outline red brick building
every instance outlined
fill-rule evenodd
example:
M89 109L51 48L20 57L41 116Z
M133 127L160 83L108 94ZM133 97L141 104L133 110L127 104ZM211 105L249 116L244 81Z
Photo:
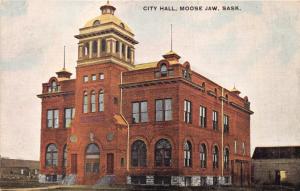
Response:
M142 64L134 64L135 51L134 45L138 43L134 38L134 34L129 27L114 15L116 8L108 4L101 7L102 14L86 23L75 37L79 40L78 47L78 58L76 70L76 79L70 79L71 73L64 69L58 72L56 77L50 78L48 82L43 83L43 93L37 96L42 100L40 172L40 181L62 181L70 183L87 184L125 183L132 184L169 184L183 186L187 185L238 184L250 184L250 115L254 112L250 111L250 104L247 97L241 98L237 89L228 90L194 71L189 62L180 62L180 56L172 51L166 53L160 61Z

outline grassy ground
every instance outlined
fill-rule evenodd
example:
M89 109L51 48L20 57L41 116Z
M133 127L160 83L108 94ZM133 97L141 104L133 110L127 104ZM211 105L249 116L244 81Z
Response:
M28 182L22 181L0 181L0 191L8 191L12 190L19 191L26 191L31 190L40 191L44 190L57 191L59 190L64 191L94 191L98 190L107 191L148 191L207 191L205 190L214 191L298 191L299 189L289 186L290 187L285 186L263 185L265 186L259 185L254 185L250 187L223 187L219 186L211 187L178 187L156 186L127 186L123 185L105 186L84 186L80 185L68 186L53 184L41 184L36 181L26 181Z

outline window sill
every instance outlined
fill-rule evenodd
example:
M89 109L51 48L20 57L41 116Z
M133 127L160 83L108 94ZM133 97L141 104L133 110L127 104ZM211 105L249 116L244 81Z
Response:
M173 167L171 166L155 166L152 168L157 169L173 169Z
M133 170L139 169L137 170L142 169L147 169L149 167L147 166L131 166L130 168Z
M46 128L45 127L46 131L50 131L61 130L66 130L71 129L71 127L67 128L64 127L60 128Z
M142 122L136 123L132 123L129 125L136 126L143 125L147 125L151 123L149 121L147 122Z

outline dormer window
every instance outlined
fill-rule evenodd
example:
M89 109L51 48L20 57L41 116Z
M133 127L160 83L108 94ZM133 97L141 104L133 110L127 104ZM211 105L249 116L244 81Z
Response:
M99 20L95 20L93 24L93 26L99 26L100 25L100 21Z
M59 84L58 86L55 80L53 80L50 85L48 89L48 92L57 92L61 89L59 89Z
M56 91L57 87L56 81L53 81L51 84L51 88L52 92Z
M162 64L160 68L161 77L166 77L168 73L168 72L167 68L165 64Z
M189 71L186 69L184 70L183 71L183 77L186 79L190 80L191 78Z

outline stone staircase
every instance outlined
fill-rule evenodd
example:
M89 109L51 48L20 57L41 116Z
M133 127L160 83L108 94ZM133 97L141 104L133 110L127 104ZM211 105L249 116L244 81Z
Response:
M116 182L116 176L114 175L105 175L105 176L101 178L96 182L95 186L100 185L114 185Z
M71 175L67 175L62 181L62 184L65 185L74 185L76 182L76 175L69 174Z

